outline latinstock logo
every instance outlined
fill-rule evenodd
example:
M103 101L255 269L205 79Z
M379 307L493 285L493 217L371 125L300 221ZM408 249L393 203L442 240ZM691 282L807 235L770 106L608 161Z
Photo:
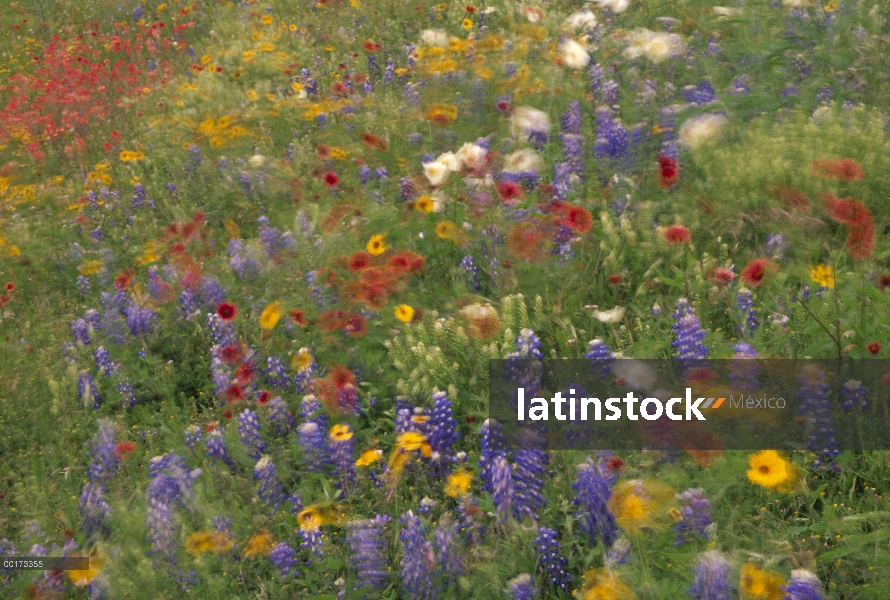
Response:
M727 397L698 397L694 399L692 389L687 386L685 397L673 397L665 402L655 397L639 398L632 391L622 398L613 397L602 400L596 397L575 398L575 389L569 389L567 398L559 391L548 400L542 397L533 397L526 401L526 389L520 386L517 390L517 422L529 421L551 421L551 405L553 420L558 421L582 422L589 421L617 421L623 418L633 421L641 419L655 421L665 416L672 421L703 421L707 420L701 410L712 410L721 408ZM679 413L675 412L675 408L679 403L685 410ZM743 398L739 398L738 403L742 404Z

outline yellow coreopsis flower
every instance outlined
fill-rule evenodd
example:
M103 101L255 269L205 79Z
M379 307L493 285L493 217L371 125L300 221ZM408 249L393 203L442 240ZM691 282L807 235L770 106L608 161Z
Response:
M639 479L620 482L614 489L608 503L609 510L615 517L619 525L627 531L637 531L654 527L670 518L670 505L675 499L674 489L656 481Z
M463 469L459 469L451 474L448 478L444 491L445 494L451 497L457 497L467 493L470 488L473 474Z
M450 240L454 239L458 236L459 232L457 225L450 221L442 221L436 225L435 230L436 235L441 239L446 240Z
M332 427L328 438L333 442L340 442L352 439L353 433L348 424L337 424Z
M749 456L749 464L750 468L747 473L748 480L753 483L774 490L780 489L788 485L794 478L794 465L775 450L764 450Z
M249 100L253 101L257 100L259 94L255 91L257 90L249 89L251 90L247 90L246 95Z
M260 316L259 323L262 330L270 330L274 328L284 313L282 302L274 301L267 305Z
M465 30L469 30L473 28L473 22L470 18L466 18L462 20L462 26Z
M387 250L386 246L383 241L384 235L375 235L371 237L366 246L367 251L374 256L378 256L382 254Z
M275 539L267 530L263 529L253 535L242 552L242 556L250 558L261 555L266 555L271 551L275 544Z
M317 529L323 525L340 523L342 517L339 506L335 503L319 503L305 507L297 514L297 519L301 529L305 531L309 531Z
M810 267L810 277L812 281L822 287L830 289L834 289L835 285L835 274L832 266L823 264L820 264L815 266Z
M383 459L383 451L379 449L370 449L364 451L356 462L355 465L359 467L371 466Z
M781 588L786 584L785 580L779 575L773 572L759 569L753 563L746 563L740 570L740 585L741 597L745 600L780 600L785 597Z
M591 569L585 573L583 577L584 581L580 600L635 600L637 597L629 586L621 580L617 574L605 569Z
M86 586L96 580L103 570L105 563L105 558L95 547L90 550L88 557L89 559L88 569L82 570L72 570L66 571L69 578L75 586L80 587Z
M414 206L416 210L428 213L432 212L434 208L434 201L428 196L422 196L415 201Z
M119 155L119 159L123 162L134 162L144 160L145 156L143 152L137 151L122 151Z
M396 307L395 311L395 315L398 320L407 323L413 319L415 314L415 310L410 306L406 304L403 304Z
M102 261L94 260L93 261L89 261L83 264L78 267L78 271L83 275L90 276L98 273L104 269L104 264Z
M313 360L311 353L305 348L300 348L296 355L295 354L291 361L291 368L296 371L303 371L311 367Z

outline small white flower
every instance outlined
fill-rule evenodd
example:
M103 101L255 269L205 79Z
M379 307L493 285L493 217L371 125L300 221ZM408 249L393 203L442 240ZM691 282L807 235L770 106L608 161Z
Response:
M448 152L441 154L435 161L445 165L449 170L453 172L457 172L461 170L461 166L460 162L453 152Z
M255 154L249 159L249 163L252 167L257 168L261 167L265 161L265 157L259 154Z
M628 387L636 390L649 391L654 388L657 380L657 373L644 361L626 358L614 361L612 370L614 375L618 378L623 380Z
M731 8L727 7L717 6L712 9L713 13L720 16L725 16L729 17L738 16L743 13L742 9L738 8Z
M522 14L525 16L528 21L532 23L536 23L540 22L544 18L544 14L543 10L537 7L530 6L526 6L521 9Z
M524 149L511 153L504 158L504 165L503 172L510 173L515 173L528 172L534 170L541 171L545 166L544 160L532 149Z
M458 151L455 156L459 163L463 169L474 170L484 167L484 159L487 153L485 149L474 143L465 143Z
M574 40L569 39L564 42L560 48L563 63L568 67L576 69L581 69L587 66L590 61L590 56L583 46Z
M724 115L717 113L706 113L691 118L685 121L680 128L678 135L678 142L683 145L689 148L695 148L701 145L711 138L715 136L726 123L727 119Z
M429 46L442 47L448 47L450 40L449 36L445 31L438 29L426 29L421 34L421 39L423 43Z
M544 112L532 107L524 106L520 107L516 107L511 118L511 132L514 137L527 137L531 134L536 133L547 133L550 128L550 123L549 116Z
M630 45L624 51L625 56L632 59L640 56L644 56L654 63L658 64L671 57L679 56L682 52L683 44L679 35L653 31L646 29L637 29L630 35Z
M594 0L600 7L604 9L608 9L614 13L620 13L625 11L629 7L630 1L628 0Z
M451 171L446 164L439 161L435 161L430 163L423 163L424 173L431 185L436 186L444 184L450 176Z
M582 10L574 13L568 17L564 23L565 27L572 30L593 29L597 24L597 20L595 14L586 7Z
M612 309L605 311L594 310L593 315L595 318L604 323L608 323L612 324L620 322L624 318L625 312L624 307L617 306Z
M812 6L812 0L782 0L782 5L793 8L806 8Z

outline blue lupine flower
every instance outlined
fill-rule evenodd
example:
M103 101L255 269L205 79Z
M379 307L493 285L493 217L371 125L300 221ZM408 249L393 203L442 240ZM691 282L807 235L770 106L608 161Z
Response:
M736 297L736 305L739 311L740 319L744 321L738 328L742 337L748 337L754 334L758 326L757 312L754 306L753 292L749 289L743 287L738 290Z
M433 406L426 424L425 432L432 450L438 454L442 462L450 462L453 456L453 445L461 438L458 429L458 424L454 417L452 402L445 392L436 392L432 394Z
M116 438L114 424L109 418L97 419L98 429L96 434L88 444L91 450L93 460L88 471L89 480L100 483L107 482L117 474L121 462L115 453Z
M681 520L674 528L677 533L676 545L681 545L695 536L709 539L708 527L712 522L712 513L711 504L702 488L691 488L678 495L678 499L685 503L680 510Z
M615 541L612 545L604 560L605 566L610 567L617 566L628 562L630 554L631 546L629 539L622 537Z
M418 512L423 515L427 515L431 512L434 507L438 505L438 502L427 497L424 497L419 504Z
M608 508L607 504L611 493L609 476L605 472L601 462L594 462L589 456L586 461L577 466L576 480L572 485L575 495L573 501L578 508L575 516L580 522L581 529L588 537L590 543L594 544L601 540L604 546L612 546L620 532L614 517Z
M525 573L517 576L507 582L507 586L504 591L510 596L510 600L534 600L537 594L535 586L534 580L530 574Z
M464 572L458 535L458 524L453 521L446 524L440 524L436 529L434 534L433 543L436 553L440 579L445 587L455 582Z
M781 588L785 593L782 600L824 600L825 597L822 591L821 584L817 576L809 571L803 569L793 570L787 585Z
M354 448L355 442L353 434L348 425L335 425L329 436L329 445L334 475L337 477L339 486L345 496L348 492L349 486L356 478L354 467Z
M200 425L191 425L185 429L184 436L185 434L185 444L189 449L194 450L198 442L202 440L204 436Z
M869 395L868 389L864 387L861 381L851 379L843 384L841 391L841 400L840 405L842 409L848 412L858 407L865 411L870 405L867 399Z
M421 520L409 510L400 519L402 526L399 536L402 553L400 564L400 571L403 593L411 600L430 600L436 595L432 577L431 559L434 555L431 543L426 538L426 530Z
M281 570L281 577L284 578L293 575L300 574L296 567L299 561L296 558L294 549L286 542L280 542L274 546L269 554L269 559L275 566Z
M529 517L536 522L539 517L538 513L544 504L543 489L545 478L547 456L544 451L535 448L539 445L539 440L533 441L527 439L523 441L522 448L514 453L515 464L512 475L512 479L514 494L512 504L514 517L518 520ZM535 435L531 430L522 432L530 436Z
M560 546L557 531L546 527L540 527L535 541L538 557L538 570L543 573L549 585L567 592L571 585L571 575L566 571L567 565L567 559L560 554Z
M830 417L830 402L828 396L830 388L825 372L817 366L811 365L800 370L799 377L799 387L796 395L799 399L798 414L806 420L808 433L806 444L807 449L816 454L815 467L823 466L823 461L827 458L831 467L835 466L834 459L840 452L836 436L836 432Z
M149 307L139 307L132 299L123 310L126 319L126 323L132 335L136 336L145 333L149 333L153 330L157 315L155 310Z
M76 285L79 293L84 297L90 293L92 285L89 277L83 275L79 275L76 280Z
M238 430L239 436L244 447L250 457L257 461L261 458L268 445L262 438L260 431L261 427L257 413L250 409L246 409L236 417L238 424Z
M110 378L119 369L120 365L112 360L108 351L103 345L94 350L93 354L99 374Z
M289 432L295 428L297 424L296 418L285 401L278 397L269 400L268 409L268 426L271 433L278 437L282 437L287 436Z
M132 203L131 203L133 208L139 208L146 202L147 198L147 194L145 188L141 183L134 184Z
M148 498L155 498L172 507L179 506L184 506L191 501L193 494L193 482L201 473L200 469L189 471L183 456L172 452L154 457L149 462L148 469L151 480L147 489Z
M278 478L276 467L273 465L269 456L263 456L257 463L254 469L254 478L258 480L260 484L258 492L259 497L267 506L271 507L271 513L274 514L284 502L286 495L283 486Z
M585 358L591 361L591 373L598 376L602 379L609 375L614 359L614 354L608 345L601 339L596 339L588 342L588 352L585 354Z
M462 535L464 540L471 546L477 546L481 543L486 530L486 526L480 522L478 504L476 500L468 497L461 502L457 508L457 514L458 528Z
M346 540L351 550L350 563L356 574L355 589L371 591L378 591L384 588L389 577L386 555L386 548L384 528L388 516L378 515L375 519L352 522L348 526L349 532Z
M694 569L695 580L688 592L692 600L731 600L731 585L729 575L729 563L720 552L712 550L704 553L700 556Z
M479 462L480 478L483 484L483 489L491 493L494 489L493 482L493 462L497 456L501 456L506 454L505 444L506 440L503 434L501 425L495 419L487 419L483 424L480 431L481 445L481 449Z
M78 396L85 408L91 406L95 409L99 409L101 396L97 383L90 373L86 371L82 371L78 379Z
M221 461L233 470L237 467L230 455L227 443L225 439L223 430L218 428L209 433L205 446L207 456L216 461Z
M595 154L596 158L618 158L622 157L626 154L628 146L628 136L626 131L620 120L613 116L613 112L607 108L602 108L597 111L596 131Z
M474 259L470 254L461 260L460 266L463 272L465 281L468 289L475 291L481 290L479 271Z
M681 362L701 360L705 358L709 349L703 342L707 332L702 328L700 320L686 298L680 298L677 303L677 307L673 315L676 322L671 327L675 335L675 341L671 344Z
M316 528L312 529L300 529L300 535L302 539L300 546L318 558L324 558L325 554L324 549L324 545L323 534L320 528Z
M91 342L89 330L90 326L82 319L74 319L71 323L71 335L78 344L86 345Z
M784 253L787 249L788 245L785 241L785 235L780 233L780 234L768 234L766 240L764 247L764 251L766 255L772 258L781 259Z
M732 356L733 360L730 364L729 378L734 388L746 393L753 393L759 387L759 376L761 369L760 364L755 360L759 358L759 352L750 344L745 342L741 342L733 346L734 353Z
M166 557L171 563L174 559L177 542L177 533L173 513L169 505L157 498L149 498L148 505L146 523L152 545L152 551Z
M598 102L602 100L602 88L604 77L604 73L602 69L592 57L587 72L589 83L589 88L593 96L594 102Z
M706 80L695 86L687 86L684 90L684 98L686 102L694 103L700 105L711 104L717 100L717 94L710 82Z
M505 456L499 454L494 460L492 467L492 497L496 510L504 521L509 515L510 509L514 499L514 486L512 472L512 468Z
M132 386L129 382L125 381L119 383L115 386L118 392L122 395L121 404L126 407L131 408L137 404L138 400L135 396L134 390Z
M90 482L85 485L81 496L79 509L83 520L83 530L87 537L108 535L110 530L109 521L111 510L104 497L105 490L101 483Z
M299 444L301 448L303 461L309 470L315 472L324 472L327 461L328 450L324 432L316 422L309 421L301 424L297 431Z

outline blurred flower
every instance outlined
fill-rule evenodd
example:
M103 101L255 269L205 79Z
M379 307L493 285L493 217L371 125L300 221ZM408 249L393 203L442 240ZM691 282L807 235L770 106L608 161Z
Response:
M592 11L585 7L585 8L570 15L564 22L564 26L569 29L574 31L581 30L591 30L595 28L597 24L597 20L595 15Z
M583 574L583 584L578 600L636 600L637 596L629 586L621 580L617 574L608 569L592 569Z
M694 149L700 146L716 135L720 130L728 121L726 117L719 113L706 113L686 120L682 125L678 133L677 141L681 144L689 148Z
M512 153L504 157L504 163L503 172L508 173L523 173L542 170L546 165L543 159L532 149L523 149Z
M802 569L792 570L791 576L788 582L782 589L785 593L783 600L824 600L821 584L818 577L812 572Z
M844 158L836 161L828 160L817 160L813 161L813 175L818 178L830 178L848 181L859 181L863 179L865 174L863 170L855 160L848 158Z
M612 324L620 322L624 318L625 312L625 307L617 306L609 310L605 311L593 310L592 316L601 322Z
M444 488L444 493L449 496L454 498L466 494L469 490L471 485L473 474L463 469L459 469L450 475Z
M630 0L594 0L601 8L608 9L612 12L617 14L625 11L630 6Z
M781 587L785 584L784 579L779 575L770 571L761 570L751 563L747 563L740 568L740 582L739 584L742 600L781 600L785 597Z
M538 23L544 18L544 14L543 10L538 7L534 6L526 6L521 9L522 13L530 23Z
M669 517L668 509L675 499L675 493L673 489L657 481L636 479L625 481L616 485L608 502L609 509L620 526L626 531L632 532L655 527L664 521Z
M742 281L748 285L756 287L762 284L765 277L768 273L774 273L779 270L774 263L768 259L763 258L753 260L748 263L742 271L741 276Z
M521 137L528 138L536 134L542 134L546 135L551 126L549 116L544 112L532 107L525 106L521 106L514 109L511 119L511 132L514 137L521 138Z
M259 321L260 328L264 330L270 330L274 328L284 313L283 304L279 301L273 301L266 306L261 315Z
M448 34L444 31L439 29L426 29L421 34L421 39L423 43L429 46L447 48L449 44L450 38Z
M561 56L564 64L569 67L575 69L580 69L586 67L590 61L590 56L584 47L577 42L571 39L567 39L560 47Z
M694 569L695 577L694 582L688 592L692 600L731 600L731 585L729 579L729 563L720 551L710 550L700 556Z
M653 388L657 380L657 374L651 366L644 361L622 357L612 363L612 372L614 376L622 381L624 385L636 390L648 391Z
M501 326L501 321L496 311L491 307L485 304L474 304L461 309L460 314L467 320L468 328L468 334L472 337L476 339L488 340L494 337L500 332Z
M276 542L270 533L266 530L262 529L252 536L241 553L243 557L249 558L262 555L268 555L272 550Z
M661 233L662 237L670 244L675 245L680 245L689 243L691 241L691 237L689 229L681 225L672 225L663 229Z
M355 463L355 466L364 467L373 465L382 460L384 455L382 450L378 449L368 449L363 452Z
M647 29L638 29L631 33L629 46L624 51L625 56L629 58L636 58L640 56L645 56L654 63L658 64L673 56L679 56L682 51L682 39L676 34L651 31Z
M89 552L88 559L89 557L88 569L84 570L68 570L66 573L73 584L77 587L83 587L95 582L104 569L106 560L104 555L94 546Z

